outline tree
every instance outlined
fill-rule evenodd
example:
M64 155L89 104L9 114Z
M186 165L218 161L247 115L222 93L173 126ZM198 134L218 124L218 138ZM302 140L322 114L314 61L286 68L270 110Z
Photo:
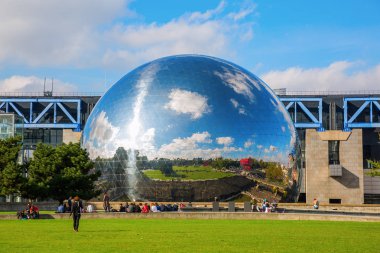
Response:
M171 160L159 159L156 168L162 172L165 176L175 176L176 174L174 170L173 171L173 166Z
M22 174L23 170L23 166L17 163L17 159L22 146L21 139L20 137L12 137L0 141L0 195L4 195L16 193L20 193L23 183L25 182Z
M284 178L284 175L282 171L281 167L275 164L270 164L272 165L268 165L266 169L266 176L269 180L273 181L282 182Z
M55 148L41 143L37 147L28 169L28 181L23 196L31 198L52 198L61 202L69 196L73 196L77 195L84 199L89 199L101 193L96 189L95 184L101 173L94 171L94 164L90 159L86 150L82 149L79 143L64 144Z
M371 166L371 171L366 174L372 176L370 177L380 176L380 161L373 161L369 160L369 162Z

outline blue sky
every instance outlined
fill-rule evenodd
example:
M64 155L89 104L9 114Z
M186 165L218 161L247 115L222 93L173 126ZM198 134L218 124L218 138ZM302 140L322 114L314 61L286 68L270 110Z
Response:
M142 64L160 57L177 54L190 53L206 54L232 61L259 76L273 88L286 88L290 90L380 90L380 1L252 1L200 1L127 1L123 0L105 1L90 0L76 1L17 1L5 0L0 2L0 92L30 92L43 91L43 77L54 78L55 90L59 92L103 92L128 72Z

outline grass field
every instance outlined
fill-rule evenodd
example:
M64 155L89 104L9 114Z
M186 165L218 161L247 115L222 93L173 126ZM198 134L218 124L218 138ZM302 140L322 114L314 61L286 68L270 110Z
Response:
M150 178L154 179L167 180L177 179L186 180L199 180L212 179L216 179L233 176L235 175L232 173L224 172L215 170L209 166L173 166L173 169L177 176L165 176L161 171L157 170L144 170L144 174Z
M82 219L79 233L72 232L72 220L0 220L0 252L132 252L269 252L305 252L309 253L314 252L358 252L363 253L380 252L380 223L340 222L304 221L243 220L185 220L141 219L132 220L124 219Z
M16 211L16 210L14 211L0 211L0 215L7 215L11 214L12 215L16 215L18 211L19 211L21 210ZM56 212L54 211L49 211L43 210L38 213L43 214L53 214Z

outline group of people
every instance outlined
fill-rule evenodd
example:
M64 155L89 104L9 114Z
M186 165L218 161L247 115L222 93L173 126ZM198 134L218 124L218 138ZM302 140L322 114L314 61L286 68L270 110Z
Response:
M59 213L70 213L71 211L73 200L72 196L71 195L68 199L59 204L59 205L56 212Z
M261 209L256 198L253 198L253 199L251 203L252 212L256 212L255 211L259 212L263 212L267 213L272 212L276 212L277 210L278 204L276 200L274 200L270 203L265 197L263 200L261 205Z
M28 203L26 208L17 213L18 220L19 219L38 219L39 217L39 208L35 205L32 203Z
M70 213L72 209L72 204L74 200L71 196L66 200L62 202L64 203L60 203L58 207L57 208L56 213ZM85 207L87 208L82 208L80 211L81 213L88 212L90 213L95 212L95 209L93 205L90 204Z
M118 209L114 208L110 205L110 198L107 192L105 192L103 196L103 207L105 212L116 212L137 213L162 212L175 211L180 211L180 209L185 206L182 204L165 204L151 203L150 205L147 203L140 203L138 204L134 202L130 203L126 202L124 206L121 202Z
M180 211L181 207L185 207L184 206L183 204L167 204L151 203L150 205L147 203L142 204L142 203L137 204L133 202L134 203L130 203L126 202L124 206L121 202L118 210L111 208L111 211L117 212L136 213L140 213L159 212Z

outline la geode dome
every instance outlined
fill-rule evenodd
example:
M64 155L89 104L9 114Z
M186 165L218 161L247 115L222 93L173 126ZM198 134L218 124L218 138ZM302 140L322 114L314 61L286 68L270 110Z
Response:
M288 168L294 180L298 180L299 174L294 162L297 158L297 143L296 132L290 117L282 103L268 86L252 73L233 63L213 57L197 55L177 55L158 59L143 65L130 72L113 85L103 96L96 105L87 121L83 134L82 144L88 151L91 158L112 158L119 147L136 152L148 160L161 159L214 159L220 157L238 160L251 157L260 160L276 162L284 168ZM127 161L126 167L135 166L136 161Z

